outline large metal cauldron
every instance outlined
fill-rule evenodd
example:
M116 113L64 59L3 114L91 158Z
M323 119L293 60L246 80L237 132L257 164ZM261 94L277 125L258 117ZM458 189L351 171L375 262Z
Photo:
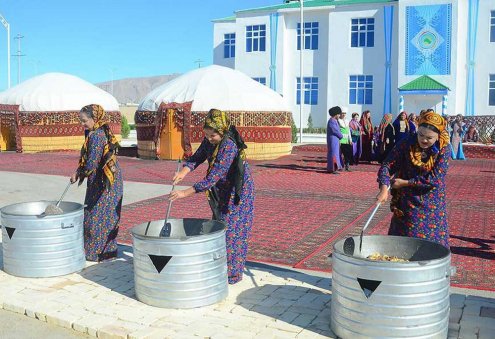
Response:
M226 226L224 222L201 219L169 219L171 230L169 237L158 237L165 220L159 220L138 225L132 229L133 241L135 288L137 299L149 305L166 308L193 308L213 304L226 298L228 290L225 232Z
M4 271L12 275L23 277L51 277L69 274L83 269L86 264L83 240L83 229L84 205L73 202L61 202L60 207L65 213L58 215L48 215L40 217L48 205L57 203L52 201L38 201L9 205L1 209L1 216Z
M331 328L340 338L446 338L448 331L449 309L449 291L451 270L450 265L450 251L441 245L429 241L413 238L393 236L365 236L363 240L362 253L359 252L359 237L354 237L355 244L354 255L344 254L344 240L335 243L332 258L332 277ZM365 258L373 253L377 253L408 259L408 262L373 261Z

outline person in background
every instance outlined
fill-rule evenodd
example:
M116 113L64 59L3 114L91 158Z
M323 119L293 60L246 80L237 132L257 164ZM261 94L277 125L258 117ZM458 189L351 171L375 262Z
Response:
M340 139L344 138L340 131L340 127L338 121L342 112L341 108L338 106L333 107L328 110L330 118L327 124L327 173L338 174L338 170L342 170L342 166L340 152Z
M87 261L101 261L117 257L117 245L118 223L120 219L123 195L123 182L121 170L117 158L118 142L108 125L109 121L103 108L95 104L83 106L79 114L80 120L85 129L85 140L81 150L78 168L69 181L73 183L79 180L79 186L87 178L87 187L85 199L84 220L84 245Z
M174 184L181 182L187 174L195 169L206 160L208 161L208 169L205 177L188 189L172 191L169 198L172 201L190 196L200 192L205 192L213 213L213 219L223 221L227 224L226 235L228 278L229 284L234 284L242 280L248 249L248 240L252 229L254 206L254 183L249 165L245 159L244 149L247 148L235 127L231 123L226 113L217 109L211 109L207 115L204 125L205 138L192 156L188 158L181 171L176 174L173 179ZM192 204L190 208L196 208Z
M361 160L363 161L372 162L372 152L373 130L373 125L371 119L371 113L368 109L361 114L360 124L362 128L362 149Z
M404 111L402 111L395 120L393 124L393 126L395 130L395 144L397 143L404 138L406 138L410 133L409 121L408 120L407 113Z
M409 130L410 134L415 134L417 130L417 118L415 114L414 113L410 113L408 117Z
M378 129L380 137L378 144L379 144L379 151L377 160L381 163L385 160L389 153L393 148L395 144L395 134L396 134L394 126L392 125L393 115L387 112L383 117Z
M449 143L449 138L446 128L447 122L439 115L433 112L425 112L419 117L417 134L409 136L396 145L379 169L377 177L380 191L377 196L377 202L382 203L388 199L388 186L392 188L391 193L392 197L390 207L393 213L388 234L393 235L413 237L432 241L449 248L449 231L447 217L445 182L451 150Z
M380 162L380 153L379 149L380 143L381 134L380 136L379 126L375 126L374 129L373 133L372 148L372 157L373 161Z
M452 155L452 159L457 160L466 160L463 152L463 148L462 141L466 132L466 125L463 121L463 116L459 113L451 124L451 129L452 129L451 133Z
M470 125L464 138L465 143L466 142L478 142L479 140L479 134L475 126L476 125Z
M352 159L353 157L352 165L358 165L361 155L362 147L362 142L361 138L362 134L362 128L359 122L359 114L355 112L352 115L352 119L349 124L351 134L352 144Z
M452 120L450 116L446 114L442 117L446 120L447 124L447 131L449 135L450 136L452 132L452 129L451 124Z
M343 111L340 116L338 120L340 131L343 137L340 140L340 144L341 152L343 156L344 163L344 167L346 171L350 171L350 165L352 162L352 142L350 130L349 123L346 119L346 113L347 112Z

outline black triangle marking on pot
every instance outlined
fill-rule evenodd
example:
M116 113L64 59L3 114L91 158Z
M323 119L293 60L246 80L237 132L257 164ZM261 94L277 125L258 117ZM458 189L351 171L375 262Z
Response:
M372 280L357 278L357 280L366 297L366 298L370 298L371 296L377 288L381 283L381 281Z
M12 237L16 229L11 227L6 227L5 225L5 228L9 237L9 239L12 239Z
M161 272L163 269L168 263L171 260L172 256L167 256L153 255L149 254L148 256L149 256L158 273L162 273Z

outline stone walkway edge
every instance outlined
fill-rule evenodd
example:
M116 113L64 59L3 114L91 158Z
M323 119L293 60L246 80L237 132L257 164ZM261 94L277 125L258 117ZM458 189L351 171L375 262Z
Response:
M18 278L0 271L0 305L4 309L100 338L227 338L337 338L329 328L330 320L331 279L264 265L249 265L242 282L229 286L229 296L223 301L214 305L186 310L156 308L137 301L134 292L132 257L131 251L128 247L122 251L122 257L114 261L88 265L83 271L65 276L49 278ZM495 299L458 293L451 293L451 308L448 338L495 338L495 319L489 315L495 310Z

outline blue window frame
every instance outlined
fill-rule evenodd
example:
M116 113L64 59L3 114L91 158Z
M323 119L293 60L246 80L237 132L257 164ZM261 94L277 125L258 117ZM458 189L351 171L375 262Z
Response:
M489 77L489 106L495 106L495 74L490 74Z
M304 93L304 104L313 105L318 105L318 77L303 77L304 85L303 83ZM301 88L301 82L300 77L297 78L296 95L296 104L300 106Z
M491 11L490 26L490 42L495 42L495 10L493 11Z
M246 52L265 51L266 49L266 25L253 25L246 27Z
M304 22L304 49L313 50L318 50L319 22ZM301 25L299 22L297 25L297 50L301 50Z
M358 19L351 19L351 47L374 47L374 42L375 18L360 18Z
M373 75L350 75L349 80L349 104L372 104L373 84Z
M266 85L266 77L253 77L252 79L264 85Z
M231 33L227 34L224 34L224 58L234 58L235 56L235 33Z

